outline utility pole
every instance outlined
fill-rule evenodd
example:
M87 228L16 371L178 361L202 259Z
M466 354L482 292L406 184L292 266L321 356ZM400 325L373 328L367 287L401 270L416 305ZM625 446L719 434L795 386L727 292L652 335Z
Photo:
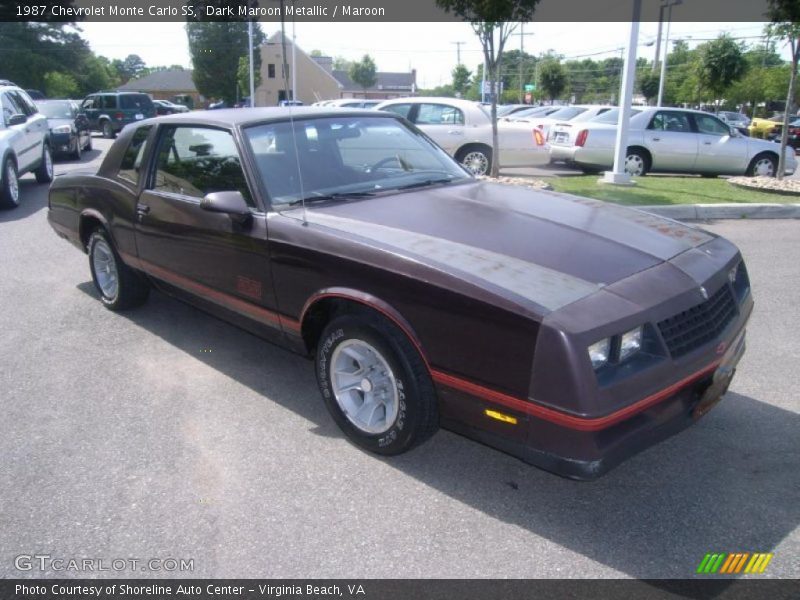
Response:
M664 17L664 10L666 6L665 4L661 4L659 11L659 21L656 42L656 51L652 69L653 73L656 71L660 56L661 39L662 35L662 29Z
M249 69L249 88L250 96L249 107L255 107L255 100L254 89L255 91L254 80L253 37L253 23L251 19L248 23Z
M519 103L522 104L524 99L523 92L524 85L523 78L523 66L524 44L524 36L529 35L535 35L532 33L524 33L524 23L521 23L519 33L511 34L520 36L520 47L519 68L519 72L518 76L519 80Z
M457 64L461 66L461 54L460 50L461 46L465 44L465 42L461 41L455 41L457 42L452 42L450 43L456 45L457 49Z
M663 99L663 94L665 82L667 61L669 48L669 39L671 20L672 7L682 3L682 0L667 0L664 5L667 7L667 23L664 47L664 56L661 65L661 69L657 102L656 106L661 108Z
M296 47L295 24L296 20L295 13L293 9L292 30L292 75L291 98L292 101L296 101ZM292 0L292 6L294 10L295 1Z

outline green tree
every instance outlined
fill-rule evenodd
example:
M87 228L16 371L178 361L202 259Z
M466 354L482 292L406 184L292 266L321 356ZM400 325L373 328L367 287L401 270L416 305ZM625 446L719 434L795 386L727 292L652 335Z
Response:
M541 66L539 70L539 85L544 95L550 99L551 103L560 96L566 87L566 76L561 63L555 60L547 60Z
M639 78L639 90L645 98L648 104L659 95L658 94L661 73L648 69L640 73Z
M498 153L497 112L497 98L505 44L518 23L531 21L539 0L436 0L436 4L444 10L470 22L472 27L482 46L488 79L491 91L492 142L492 155L490 175L496 177L499 171Z
M52 71L44 74L44 90L47 96L51 98L71 98L78 95L78 84L72 76L66 73L62 73L57 71Z
M741 45L735 42L730 36L723 34L713 41L706 43L699 51L699 58L697 73L702 89L711 95L710 99L714 102L715 106L719 111L719 102L728 88L735 82L742 78L746 72L748 66Z
M471 84L471 73L467 67L462 64L458 64L452 71L452 87L453 91L463 97L467 92Z
M333 59L332 66L334 70L349 72L350 69L354 62L343 57L338 56Z
M138 78L146 74L147 68L145 61L138 54L129 54L122 62L121 72L120 73L121 79L125 79L125 81Z
M209 98L220 98L231 104L235 101L239 85L237 77L240 57L248 54L248 22L227 22L189 21L186 25L189 49L193 65L193 80L199 92ZM260 53L258 49L264 40L264 35L258 23L254 23L254 60L256 71L260 71Z
M768 0L768 15L771 21L769 32L772 36L785 40L791 50L791 67L789 84L787 92L781 139L781 149L777 176L780 180L784 176L786 148L788 140L788 126L790 118L790 113L794 113L796 92L795 94L798 69L798 63L800 59L800 3L796 0Z
M237 79L241 96L246 97L250 96L249 60L249 56L240 56L237 71ZM256 68L254 71L254 88L257 88L261 83L261 75L260 70Z
M364 55L361 61L352 64L348 72L350 79L363 88L365 97L367 89L375 85L377 78L375 61L368 55Z

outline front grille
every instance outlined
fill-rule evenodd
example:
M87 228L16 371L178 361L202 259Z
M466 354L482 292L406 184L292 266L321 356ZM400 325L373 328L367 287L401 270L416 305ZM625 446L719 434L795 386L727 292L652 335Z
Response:
M687 310L666 319L658 323L658 327L672 357L676 358L684 355L712 340L718 336L735 317L737 313L737 305L728 285L722 287L706 301Z

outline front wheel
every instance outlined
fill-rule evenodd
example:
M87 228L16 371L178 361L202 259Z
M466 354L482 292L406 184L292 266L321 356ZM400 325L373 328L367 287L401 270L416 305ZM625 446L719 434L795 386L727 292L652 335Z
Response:
M76 160L80 161L82 156L82 148L80 136L78 136L75 141L75 147L72 153L72 158Z
M0 206L4 208L16 208L19 204L20 193L17 169L13 159L8 157L3 164L2 179L2 188L0 188Z
M115 311L139 306L146 301L149 293L149 284L135 271L122 262L104 230L96 229L89 238L88 249L90 268L94 284L100 295L101 302L108 308Z
M333 418L350 440L369 451L384 455L395 455L405 452L427 440L438 429L438 405L435 391L426 367L418 352L405 335L392 324L379 317L364 313L336 317L324 330L316 353L316 368L318 383L326 405Z
M35 172L35 176L38 183L50 183L53 179L53 162L50 147L45 143L43 146L43 150L41 162Z
M464 167L474 175L479 176L488 175L491 169L492 153L490 148L481 146L474 146L459 152L457 159Z
M102 134L104 138L109 139L113 139L114 135L113 127L110 121L106 120L102 122Z

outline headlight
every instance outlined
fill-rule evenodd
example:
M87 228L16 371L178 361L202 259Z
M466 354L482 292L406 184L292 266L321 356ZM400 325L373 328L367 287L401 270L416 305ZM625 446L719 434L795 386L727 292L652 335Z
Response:
M643 327L640 326L625 333L621 336L620 344L619 359L621 361L625 360L640 350L642 346Z
M61 125L63 126L58 126L52 129L52 133L58 134L69 133L71 132L71 126L69 125Z
M606 338L593 344L588 347L588 352L593 368L596 370L606 364L609 359L611 344L611 338Z

